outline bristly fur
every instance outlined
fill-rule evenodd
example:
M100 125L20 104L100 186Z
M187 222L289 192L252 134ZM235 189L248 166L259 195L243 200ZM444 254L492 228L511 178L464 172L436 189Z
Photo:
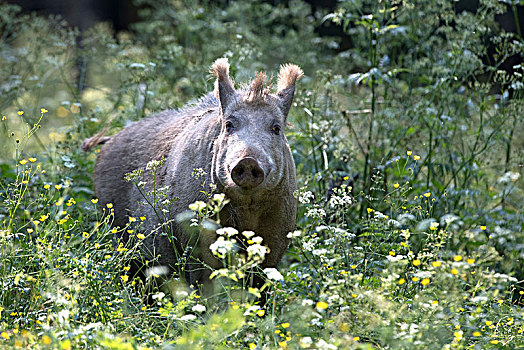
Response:
M287 63L287 64L281 65L279 74L278 83L278 90L279 92L289 88L295 85L296 80L301 78L303 76L303 72L300 67L296 65Z
M220 58L215 61L210 70L210 74L211 73L221 81L228 79L229 79L229 66L228 59L226 58Z
M248 103L249 102L263 101L270 92L270 85L265 85L266 80L267 76L265 72L257 72L247 91L247 95L245 99Z
M234 85L233 81L229 78L229 64L227 58L220 58L215 61L210 70L210 73L218 78L215 83L215 94L219 99L219 83L224 83L228 85L234 90Z

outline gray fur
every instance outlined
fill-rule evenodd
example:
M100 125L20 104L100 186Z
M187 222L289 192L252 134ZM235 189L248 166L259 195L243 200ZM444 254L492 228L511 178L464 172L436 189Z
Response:
M190 242L187 232L176 221L176 215L187 210L190 203L203 199L201 183L216 184L218 193L225 193L230 202L220 213L221 225L235 227L239 232L250 230L263 238L263 242L270 250L261 267L277 267L288 245L287 234L295 228L297 202L293 195L296 189L295 166L284 132L288 111L292 101L295 81L302 73L299 67L293 65L281 66L288 71L281 73L280 91L275 94L259 92L254 99L253 89L247 87L236 91L228 75L229 67L226 59L219 59L211 69L217 78L216 91L203 97L195 103L180 110L168 110L130 125L105 142L95 165L95 189L101 208L105 208L108 202L114 206L114 226L125 227L129 216L147 216L146 220L140 231L146 235L144 253L148 259L158 259L155 264L168 267L171 272L177 271L179 256ZM134 184L124 181L125 174L161 158L167 159L156 173L156 187L169 186L169 197L178 199L170 208L165 220L158 218L152 206L140 204L144 200ZM220 264L209 251L209 245L216 239L214 231L201 233L194 265L186 267L188 282L194 285L206 282L210 271L195 261L202 260L205 264L217 268ZM247 157L255 158L265 175L261 184L254 189L244 190L231 179L231 171L239 161ZM206 174L203 179L195 179L191 175L194 168L202 168ZM150 189L154 178L146 173L143 178L148 184L145 189ZM236 124L233 132L226 131L226 121ZM282 129L278 135L275 131L275 125Z

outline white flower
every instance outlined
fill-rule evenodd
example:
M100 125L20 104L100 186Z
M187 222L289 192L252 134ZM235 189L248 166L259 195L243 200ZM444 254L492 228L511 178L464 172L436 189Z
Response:
M300 195L298 199L300 203L305 204L307 204L311 202L314 198L314 196L312 192L310 191L305 191Z
M301 231L297 230L298 231L290 232L287 234L287 238L291 238L300 237L301 235Z
M252 238L253 243L258 244L262 243L263 239L262 237L258 236Z
M310 306L314 304L314 301L309 299L303 299L302 301L302 305L305 306Z
M319 256L321 255L325 255L327 252L327 250L323 248L321 249L316 249L312 251L312 254L315 255Z
M70 315L70 311L68 310L62 310L60 311L59 311L57 315L58 315L58 322L61 323L68 323L69 321Z
M303 241L302 247L305 251L309 251L313 250L314 246L314 242L310 241L305 241L304 243Z
M520 173L516 172L508 171L510 172L507 172L497 180L498 183L505 184L511 182L509 181L513 182L517 181L520 177Z
M305 213L306 217L321 218L325 216L326 214L325 210L320 208L311 208Z
M393 219L389 219L388 221L388 225L391 226L395 227L396 228L401 227L400 221L399 223L398 221Z
M182 321L191 321L196 319L197 317L195 315L191 314L186 314L188 315L185 315L179 318Z
M209 246L209 248L215 256L222 258L224 258L228 253L233 251L235 247L234 242L234 241L229 240L225 240L223 236L220 236L214 243Z
M206 311L206 307L203 305L199 304L192 306L192 311L201 313Z
M398 255L394 256L389 255L385 257L391 262L396 262L401 260L405 258L406 257L402 255Z
M300 339L300 346L303 348L308 348L312 345L312 341L313 342L311 337L303 337L301 338Z
M154 266L147 269L146 268L145 274L147 279L156 278L170 274L169 273L169 268L166 266Z
M254 312L255 312L262 308L258 305L253 305L246 309L246 310L243 315L246 316L247 316Z
M274 268L266 268L263 270L266 275L268 279L277 281L281 281L285 279L284 278L280 272Z
M254 236L256 234L252 231L244 231L243 230L242 235L249 239L250 238Z
M225 227L223 228L217 229L216 232L219 235L224 235L228 237L228 238L238 234L238 231L235 229L231 227Z
M199 211L205 208L206 207L206 203L202 201L197 201L189 205L189 209L195 211Z
M374 211L373 214L374 214L374 218L376 219L380 219L384 220L388 219L388 216L387 216L382 213L378 211Z
M338 348L338 347L332 344L327 343L327 342L322 339L320 339L317 343L317 348L320 350L337 350Z
M225 198L225 194L221 193L219 194L214 194L213 199L213 201L220 203L222 203L223 202Z
M259 244L252 244L254 245L250 245L247 249L248 255L250 257L254 256L258 256L263 258L267 252L267 248L266 247Z
M152 298L155 300L161 300L165 297L165 293L161 292L158 293L153 295Z

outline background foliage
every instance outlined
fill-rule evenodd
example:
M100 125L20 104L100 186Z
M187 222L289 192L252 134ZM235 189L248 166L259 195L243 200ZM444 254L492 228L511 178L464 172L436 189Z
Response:
M285 2L237 1L233 2L140 0L142 20L128 32L115 33L103 22L81 34L58 19L22 14L16 6L0 4L1 205L0 214L1 267L0 326L2 347L69 348L251 348L516 348L523 345L524 243L523 224L524 185L521 176L524 153L522 64L503 70L500 65L509 58L522 60L524 40L520 27L515 34L502 31L494 16L508 10L517 13L517 2L480 1L475 12L459 11L453 1L340 1L335 11L314 10L302 0ZM167 108L179 107L214 87L207 69L217 57L228 56L236 82L246 81L258 70L276 72L280 63L293 62L303 67L306 76L300 80L287 134L297 164L300 202L297 229L278 275L269 281L272 303L264 310L232 292L222 299L230 305L229 309L211 313L211 305L184 289L174 288L170 297L157 290L153 305L146 305L139 289L127 274L126 257L138 247L112 248L112 230L97 209L90 179L96 154L80 151L81 141L102 129L109 120L112 133L129 123ZM230 292L242 288L230 277L239 271L226 267L218 279ZM329 23L340 26L345 37L318 36L316 29Z

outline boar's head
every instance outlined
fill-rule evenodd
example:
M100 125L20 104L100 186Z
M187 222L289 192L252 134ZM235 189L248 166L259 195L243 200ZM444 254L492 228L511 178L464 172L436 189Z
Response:
M213 161L213 175L221 188L230 198L240 201L266 196L280 186L285 186L290 176L294 176L294 164L284 132L287 121L287 116L293 100L296 80L302 76L302 71L298 66L290 64L281 66L276 93L270 93L270 88L265 85L266 73L257 73L250 85L236 90L228 74L229 68L227 58L216 60L210 71L217 77L215 91L219 101L220 134L216 140Z

